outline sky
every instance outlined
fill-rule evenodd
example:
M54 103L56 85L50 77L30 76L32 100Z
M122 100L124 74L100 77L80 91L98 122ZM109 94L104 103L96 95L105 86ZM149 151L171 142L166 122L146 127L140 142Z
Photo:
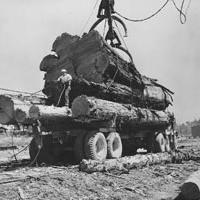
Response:
M67 32L74 35L78 35L87 32L96 19L96 14L98 6L94 8L96 0L15 0L0 0L0 72L1 76L0 81L0 88L6 88L30 92L34 92L42 89L44 83L43 78L44 74L39 69L39 65L43 57L49 53L51 49L53 41L63 32ZM133 57L135 65L141 73L159 80L159 82L175 92L173 109L178 122L182 122L189 121L200 118L200 54L200 1L193 0L187 15L187 20L186 24L182 25L179 20L179 15L170 2L161 13L150 20L144 22L136 23L125 21L127 25L129 37L125 39L127 46ZM158 9L166 0L115 0L115 9L123 15L127 17L139 19L148 16ZM175 0L180 6L181 0Z

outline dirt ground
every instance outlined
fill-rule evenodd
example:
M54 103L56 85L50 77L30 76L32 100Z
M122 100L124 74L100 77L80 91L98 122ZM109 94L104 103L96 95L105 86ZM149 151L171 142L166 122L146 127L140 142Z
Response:
M189 175L200 168L200 162L194 161L183 162L182 164L167 164L151 166L141 169L136 169L132 170L127 174L119 174L115 175L108 173L98 173L88 174L79 171L79 167L77 165L55 166L31 167L29 159L28 150L23 151L21 154L17 155L18 162L16 162L14 157L12 157L13 151L16 153L27 146L31 138L26 136L19 136L12 138L6 135L0 135L0 200L13 200L24 199L35 200L39 199L54 200L68 199L72 200L79 199L98 199L102 200L106 199L115 200L125 199L138 200L172 200L178 195L180 186ZM189 149L193 149L200 152L200 139L187 139L181 138L179 141L179 148L186 150Z

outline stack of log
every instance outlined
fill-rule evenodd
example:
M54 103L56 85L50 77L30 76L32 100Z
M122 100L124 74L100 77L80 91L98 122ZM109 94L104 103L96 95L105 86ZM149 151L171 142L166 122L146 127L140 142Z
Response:
M163 86L157 83L157 80L149 78L140 74L134 64L126 61L111 47L106 42L97 31L92 31L82 37L82 38L65 33L58 37L53 44L52 49L53 53L44 57L40 65L40 70L45 72L45 82L43 92L48 98L43 106L41 102L36 105L27 99L14 98L10 96L0 95L0 123L5 124L19 123L24 124L29 124L38 119L40 120L47 130L56 129L56 130L73 128L74 123L80 127L85 126L96 126L96 124L110 126L114 123L118 130L124 132L125 127L131 130L151 126L151 129L164 129L169 124L170 116L165 110L172 102L172 92ZM57 81L61 74L61 69L66 69L73 78L69 95L71 109L64 106L65 101L63 89L64 85Z
M131 128L135 128L151 124L156 128L160 126L165 128L169 121L169 114L164 110L173 102L171 91L158 83L157 80L149 78L140 74L133 63L126 61L111 47L107 43L97 31L92 31L80 37L64 33L55 40L52 47L52 54L45 56L40 65L40 70L45 72L45 82L43 92L48 98L47 105L64 106L65 100L64 95L61 95L64 87L63 84L57 81L60 75L62 69L66 69L68 73L72 75L73 78L69 95L70 103L70 108L72 105L72 113L75 118L81 118L86 121L94 120L105 121L114 119L118 121L117 126L121 129L128 124Z
M52 49L55 53L44 57L40 65L40 70L45 72L45 83L43 91L49 98L49 104L57 105L59 100L60 94L62 91L63 85L56 81L61 74L61 69L65 69L73 76L72 89L70 95L70 103L78 96L84 94L88 96L94 96L98 98L120 103L131 104L137 107L154 109L159 110L165 110L172 102L171 91L157 83L157 80L151 79L140 74L133 64L126 61L112 48L110 47L97 31L92 31L81 38L77 36L73 36L66 33L63 34L54 41ZM60 106L64 105L64 98L61 99Z

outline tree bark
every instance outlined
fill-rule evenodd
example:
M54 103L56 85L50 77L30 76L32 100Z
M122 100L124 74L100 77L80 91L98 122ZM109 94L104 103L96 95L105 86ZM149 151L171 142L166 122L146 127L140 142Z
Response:
M73 127L74 124L71 115L71 109L70 109L67 107L59 107L40 105L33 105L29 110L29 115L32 120L39 120L41 123L43 132L44 131L64 131L68 130Z
M43 131L67 131L77 129L86 129L90 128L95 129L98 127L103 127L108 126L110 125L110 121L103 122L95 120L90 120L89 122L85 121L83 121L80 119L76 119L72 117L71 109L67 107L59 107L40 105L32 105L30 109L29 110L29 115L32 120L39 120L41 123L42 127L41 127Z
M88 120L93 119L102 121L111 120L116 124L117 130L121 131L125 131L129 129L135 129L135 128L139 129L143 128L154 129L162 129L166 128L169 123L170 117L169 112L151 110L147 109L137 108L133 106L129 105L121 104L109 101L99 99L92 97L88 97L83 95L78 97L73 101L72 106L72 112L74 117L79 118L83 118L83 120Z
M146 167L150 165L152 165L164 163L178 163L183 161L196 160L200 160L200 156L199 155L194 157L192 154L186 153L179 151L181 152L174 152L171 154L167 153L147 154L142 155L140 154L132 156L123 157L118 159L112 159L104 161L88 160L83 160L80 164L80 170L88 173L99 172L118 171L122 172L126 172L131 169L138 168ZM186 181L186 183L191 182L195 185L192 186L200 188L199 181L199 171L198 173L193 176ZM188 195L191 191L192 190L187 190L187 187L182 187L181 191L184 190ZM199 190L194 191L199 193ZM187 200L191 200L189 199L191 198L186 198ZM196 175L197 178L195 178L195 175ZM192 200L195 198L191 199Z
M97 31L92 31L81 38L76 36L72 36L66 33L57 38L53 45L52 50L56 52L58 56L58 59L49 55L44 58L40 65L40 69L47 72L45 76L45 80L49 81L57 79L60 74L61 69L63 68L67 69L69 73L73 75L74 78L76 76L84 78L89 81L92 81L98 83L103 83L105 80L114 78L116 83L117 82L130 86L131 82L139 87L143 87L140 73L138 72L133 64L129 63L122 58L121 58L119 54L112 49L100 35Z
M109 82L101 84L100 84L93 82L88 82L87 80L83 79L74 79L72 82L70 97L71 101L77 97L81 95L93 96L97 98L125 104L132 104L133 106L158 110L165 110L168 105L172 103L170 97L171 96L167 93L160 87L155 86L151 85L146 85L144 90L134 88L132 89L128 86L113 82Z
M61 74L61 69L66 69L72 76L76 80L73 85L70 98L71 103L75 97L83 94L121 103L130 103L137 107L147 107L151 109L164 110L168 105L172 103L171 95L171 91L160 85L154 80L141 75L137 70L133 64L126 61L105 41L97 31L92 31L81 38L77 36L73 36L66 33L63 34L56 39L53 45L52 50L58 55L47 55L42 61L40 65L40 69L46 72L45 77L45 84L43 92L49 97L49 101L46 105L50 105L52 104L56 106L62 90L62 87L55 83L55 82ZM59 106L63 106L64 104L63 98ZM87 84L77 79L86 80ZM81 88L83 92L78 88L81 87ZM117 91L118 87L120 91ZM105 88L109 87L109 89Z
M29 110L29 114L30 118L34 119L43 120L56 120L63 119L67 118L71 116L71 109L70 109L67 107L56 107L52 106L38 105L32 105Z
M70 104L77 97L81 95L93 96L97 98L125 104L131 104L136 107L147 108L158 110L165 110L172 102L169 94L160 87L155 86L147 85L144 90L134 88L132 89L128 86L113 82L112 81L104 83L100 83L90 82L84 79L73 78L71 86L71 90L69 94ZM59 101L63 86L58 83L54 82L46 82L43 92L49 97L49 101L47 105L57 105L58 101ZM60 105L63 106L65 101L63 96L60 101Z
M134 156L124 157L117 159L110 159L103 162L101 162L94 160L83 160L80 164L80 170L88 173L101 172L105 172L115 170L126 172L131 169L136 168L141 168L150 165L152 165L164 163L170 163L172 158L171 159L171 155L167 153L160 153L156 154L136 155Z

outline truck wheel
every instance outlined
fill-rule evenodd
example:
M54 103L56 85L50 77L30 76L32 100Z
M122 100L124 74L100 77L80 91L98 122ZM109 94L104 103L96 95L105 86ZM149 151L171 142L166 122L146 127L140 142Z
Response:
M122 143L120 135L116 132L113 132L109 133L109 134L107 138L107 146L108 154L108 158L120 158L122 154Z
M165 144L165 139L162 133L159 133L156 137L155 141L156 141L155 147L155 151L158 152L165 152L165 146L166 142Z
M73 150L75 158L76 161L79 162L85 157L84 150L84 140L86 133L83 133L77 136L76 137Z
M37 138L34 137L31 142L29 148L29 153L31 161L32 163L33 161L39 164L43 163L47 163L50 164L55 162L54 157L51 150L53 149L51 143L52 145L52 137L48 135L46 136L42 136L42 145L41 150L38 145Z
M86 135L84 148L86 157L88 159L98 160L101 161L106 159L107 155L107 143L104 134L100 132L91 132Z

